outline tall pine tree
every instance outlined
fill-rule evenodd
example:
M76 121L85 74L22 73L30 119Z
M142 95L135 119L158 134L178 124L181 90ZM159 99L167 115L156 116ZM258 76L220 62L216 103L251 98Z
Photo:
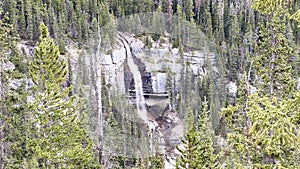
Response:
M34 83L31 93L34 99L33 103L29 105L30 129L31 135L29 138L30 145L35 155L31 161L32 167L49 168L81 168L88 167L93 162L92 144L84 128L80 122L76 105L74 105L74 97L68 97L71 87L65 87L67 75L66 63L60 56L58 47L55 45L53 40L49 36L48 28L43 24L41 24L40 29L41 34L39 43L35 50L35 54L34 59L30 66L30 76Z

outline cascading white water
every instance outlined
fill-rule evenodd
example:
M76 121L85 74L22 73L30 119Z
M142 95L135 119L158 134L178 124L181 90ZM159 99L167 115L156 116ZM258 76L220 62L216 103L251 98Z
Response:
M155 121L155 120L150 118L148 119L144 95L143 91L143 87L141 75L140 70L139 72L138 67L134 62L131 50L129 45L125 38L120 34L119 33L118 37L122 42L123 43L126 50L127 59L127 63L131 72L133 75L135 86L136 99L137 111L138 115L145 124L147 124L148 130L149 141L150 147L150 154L154 154L156 150L154 150L153 139L153 133L154 131L158 132L160 137L159 140L160 150L158 151L165 152L165 141L162 134L159 130L155 130L155 129L158 125Z
M129 45L124 38L120 37L122 40L126 50L127 58L127 63L131 72L133 75L134 80L135 84L136 101L138 116L142 119L144 123L148 123L147 113L145 105L145 100L143 95L143 91L141 75L140 70L139 72L138 67L134 62L131 51Z

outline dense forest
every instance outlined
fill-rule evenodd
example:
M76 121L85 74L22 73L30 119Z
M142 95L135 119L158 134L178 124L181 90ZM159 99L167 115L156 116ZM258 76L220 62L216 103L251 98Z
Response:
M300 1L293 0L45 0L0 0L0 168L34 168L137 168L141 169L184 168L300 168L300 62L299 58L300 30ZM163 56L158 55L163 50Z

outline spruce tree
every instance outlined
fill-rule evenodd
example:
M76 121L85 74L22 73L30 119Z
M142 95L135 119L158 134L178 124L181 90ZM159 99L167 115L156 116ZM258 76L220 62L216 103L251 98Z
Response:
M199 153L198 155L200 142L197 131L196 126L194 126L188 130L184 136L184 138L182 141L183 145L182 149L181 147L177 147L177 149L181 154L176 160L176 167L177 169L186 168L193 168L191 169L201 168L198 159L199 161Z
M35 54L34 59L30 65L29 74L35 84L30 93L34 99L33 103L29 105L30 129L31 135L28 139L34 155L32 162L33 166L41 168L81 168L89 166L92 162L93 158L92 150L92 144L79 118L76 105L74 103L74 97L68 97L72 87L65 87L67 75L66 63L60 56L58 46L55 45L53 40L49 36L48 28L43 24L41 24L40 29L41 34L39 43L35 50Z
M7 29L5 23L3 23L3 19L0 19L0 60L0 102L0 108L1 112L0 117L0 141L1 145L0 149L0 156L1 168L4 168L6 163L5 156L5 147L6 145L4 139L5 141L5 134L3 130L4 125L5 123L4 118L7 113L6 99L5 98L7 90L6 85L7 87L7 75L3 68L5 62L6 64L7 60L4 54L6 53L8 49L7 34ZM2 14L2 10L0 7L0 14ZM1 3L0 3L1 6L3 4Z
M186 4L185 11L186 9L185 15L186 13L186 19L191 22L193 23L194 21L194 15L195 17L194 10L194 4L193 0L186 0Z
M203 103L203 110L200 117L199 121L199 125L198 129L195 124L187 130L182 141L184 147L177 147L177 150L181 153L179 157L177 157L176 164L176 168L180 169L183 168L190 168L194 169L201 168L217 168L218 166L217 157L214 153L213 141L212 136L212 127L208 117L208 104L205 100Z
M157 152L153 155L155 156L150 157L151 165L151 169L160 169L164 168L164 158L162 154L161 156L161 154Z
M254 66L257 70L257 75L260 80L259 84L260 93L267 94L273 96L288 96L295 88L295 82L293 78L294 73L290 62L291 58L295 55L293 47L289 43L286 33L288 32L286 24L288 21L288 10L290 5L288 1L278 2L276 0L272 0L269 4L262 0L258 0L254 2L253 8L259 11L265 17L266 22L260 25L260 32L261 39L258 43L258 51L254 59Z
M23 160L27 156L28 158L29 153L26 149L26 143L24 138L26 137L26 126L24 113L26 109L26 104L25 79L25 75L21 72L26 71L26 66L23 65L24 59L18 52L16 48L15 38L13 32L13 24L7 24L8 17L4 14L4 18L0 19L0 144L1 142L0 150L0 168L20 168ZM0 8L0 15L2 14L2 10Z
M18 30L20 38L25 38L26 34L26 22L25 17L26 19L25 12L25 5L23 4L25 4L22 0L20 6L21 9L19 9L20 11L18 17Z
M199 119L198 136L199 134L199 147L198 145L199 151L199 164L201 167L202 168L217 168L218 166L217 155L214 154L214 149L213 134L213 130L212 125L209 118L208 114L210 114L209 110L208 109L208 102L205 100L202 104L203 109Z
M33 42L34 26L33 16L32 7L32 1L26 1L24 0L24 4L23 5L25 10L26 26L26 33L25 38L31 42L31 43Z

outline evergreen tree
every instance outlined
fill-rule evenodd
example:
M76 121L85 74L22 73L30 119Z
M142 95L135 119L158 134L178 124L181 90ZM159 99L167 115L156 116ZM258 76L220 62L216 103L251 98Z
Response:
M26 69L22 62L25 59L16 51L16 39L13 33L13 25L7 23L7 17L5 14L3 18L0 19L0 144L1 142L0 151L0 158L1 168L20 168L23 161L25 157L28 157L30 153L27 151L26 146L25 137L26 139L26 127L25 117L24 113L26 109L26 98L27 96L25 92L25 77L26 77L23 73ZM2 14L2 10L0 8L0 15Z
M191 108L187 108L187 111L185 115L185 120L186 130L188 131L192 128L194 127L195 123L195 119L193 111Z
M77 108L74 104L74 97L68 97L71 87L64 88L67 74L66 63L60 57L58 48L50 37L47 27L43 24L41 24L40 29L41 34L40 38L40 42L35 49L35 56L33 61L30 66L30 75L34 83L34 86L31 93L34 98L34 102L29 105L30 115L29 121L31 125L30 129L31 135L29 138L30 146L35 155L32 160L32 164L36 167L49 168L79 168L86 167L92 164L93 156L91 148L92 148L92 144L84 128L80 122L77 112Z
M123 145L122 134L119 126L114 116L114 113L110 111L108 115L106 131L105 129L104 151L104 155L105 153L109 158L108 160L114 164L111 166L118 167L122 165L121 162L119 158L122 156L123 152Z
M182 8L182 4L181 3L177 3L177 15L179 18L180 19L184 18L183 17Z
M152 156L150 160L151 160L151 169L160 169L164 168L164 159L163 155L162 155L157 152L156 152L154 156Z
M5 97L7 92L7 89L5 83L7 83L7 76L6 72L3 71L4 64L2 64L7 62L5 55L4 55L7 51L8 45L7 38L8 34L7 36L8 29L6 27L5 23L3 23L3 19L0 19L0 44L0 88L0 100L1 105L0 110L1 108L0 125L0 141L1 145L0 149L0 156L1 168L4 168L6 164L5 153L6 152L5 149L6 146L5 141L5 134L3 130L4 125L5 123L4 118L7 113L7 108L5 103L6 103ZM2 14L2 10L0 7L0 14ZM1 3L0 3L1 6L3 4Z
M199 141L199 147L198 145L199 151L199 164L201 167L202 168L218 168L217 155L214 154L214 147L212 126L211 122L210 122L208 114L210 113L208 109L208 102L205 100L202 104L203 109L201 115L199 119L199 125L198 129Z
M184 138L182 142L183 147L177 147L177 149L181 154L176 161L176 168L180 169L183 168L190 168L194 169L199 168L217 168L218 166L217 157L214 153L214 150L212 136L212 131L211 133L212 128L208 117L208 106L206 101L204 102L203 103L203 110L201 114L201 116L199 120L199 128L197 129L196 125L194 125L185 133Z
M261 97L256 94L255 95L251 95L247 101L248 105L246 109L246 115L238 115L239 111L238 107L229 106L229 107L223 110L227 122L230 127L231 131L228 135L229 138L228 143L228 148L231 152L230 159L230 163L234 163L234 166L248 166L252 168L251 166L260 168L267 167L279 167L294 168L299 165L299 141L299 132L297 128L297 124L299 120L299 106L297 106L299 99L299 92L294 95L295 99L280 99L273 97L270 101L270 98L265 96Z
M16 25L16 1L14 0L10 1L3 1L2 7L4 11L8 13L8 16L9 20L7 22L11 24L15 27Z
M199 164L199 153L198 155L199 150L200 146L199 148L200 143L196 128L194 125L193 127L188 130L184 136L184 138L182 141L183 145L182 149L181 147L177 147L177 149L181 154L176 160L176 167L177 169L184 168L191 168L195 169L197 168L201 168Z
M20 6L19 8L18 8L20 12L19 11L18 20L18 24L17 26L20 38L25 38L26 31L26 27L25 12L25 6L23 2L24 1L21 1Z
M206 9L207 21L205 25L205 29L204 27L205 31L205 32L207 36L209 39L213 39L213 33L212 22L212 18L211 13L207 10Z
M194 15L195 17L194 10L194 4L193 0L186 0L186 4L185 11L186 9L185 15L186 13L186 19L191 22L193 23L194 21Z
M288 96L295 88L295 82L293 79L293 75L294 73L291 65L289 61L294 54L293 46L290 45L286 35L287 31L288 32L286 24L288 17L289 1L284 1L281 3L274 0L269 4L264 1L258 0L254 3L253 7L265 16L266 22L260 26L260 33L262 40L258 42L258 50L257 54L254 59L254 65L257 70L257 74L260 80L260 92L264 94L268 94L272 96Z
M32 2L30 1L26 1L24 0L25 15L26 21L26 34L25 38L29 40L32 44L33 41L34 27L33 15L32 8Z

